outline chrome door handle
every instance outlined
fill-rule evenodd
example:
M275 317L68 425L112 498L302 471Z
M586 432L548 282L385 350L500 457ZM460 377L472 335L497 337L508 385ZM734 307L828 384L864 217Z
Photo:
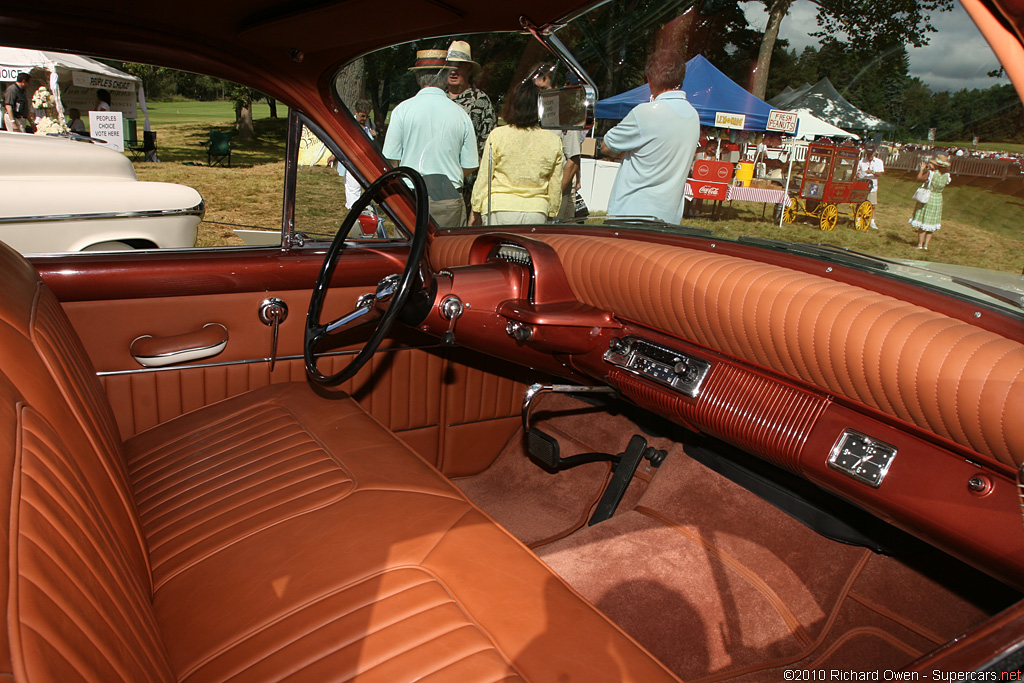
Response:
M270 371L273 372L276 362L276 352L278 341L278 330L280 323L286 319L288 314L288 308L286 303L282 300L278 298L268 298L261 302L258 311L258 317L262 323L272 327L272 336L270 353L269 357L270 365Z

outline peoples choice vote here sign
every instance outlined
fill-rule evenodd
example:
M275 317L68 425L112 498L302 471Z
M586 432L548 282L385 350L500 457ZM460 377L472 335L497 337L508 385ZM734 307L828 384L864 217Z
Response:
M90 137L97 138L105 141L114 149L120 152L124 152L124 137L122 123L122 113L118 111L89 111L90 128L89 129Z

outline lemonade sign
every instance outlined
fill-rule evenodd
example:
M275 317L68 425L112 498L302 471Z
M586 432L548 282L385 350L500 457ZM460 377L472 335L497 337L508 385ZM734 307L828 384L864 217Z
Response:
M720 128L725 128L742 130L745 126L745 115L725 112L716 112L715 127Z

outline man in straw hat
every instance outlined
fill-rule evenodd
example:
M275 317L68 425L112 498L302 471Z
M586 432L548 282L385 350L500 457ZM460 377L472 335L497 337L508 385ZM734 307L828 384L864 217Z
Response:
M416 64L409 69L415 73L420 89L416 95L400 103L392 113L382 153L392 165L408 166L417 170L424 176L430 198L430 213L439 226L451 227L464 226L467 220L465 203L460 193L466 177L479 166L476 138L471 120L462 108L450 100L443 89L447 81L450 67L446 50L417 50Z
M496 125L496 115L491 101L486 93L473 85L482 68L472 58L470 45L464 41L453 41L448 50L448 65L454 67L450 70L447 82L447 89L450 98L464 109L472 121L477 140L478 154L482 151L486 139Z

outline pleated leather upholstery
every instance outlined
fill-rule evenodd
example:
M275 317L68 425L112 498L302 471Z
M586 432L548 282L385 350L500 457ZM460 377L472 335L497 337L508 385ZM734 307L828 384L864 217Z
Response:
M31 407L19 406L17 438L8 431L2 438L21 445L13 461L12 483L15 496L11 505L12 582L9 610L15 673L23 680L148 681L169 681L173 679L152 610L148 587L137 578L130 558L118 539L106 509L87 487L82 465L71 455L51 426ZM5 401L5 410L15 406Z
M896 298L829 279L730 256L667 245L617 239L566 235L537 235L557 251L574 294L582 302L793 377L880 410L1014 467L1024 461L1024 421L1018 418L1024 399L1024 344ZM431 253L437 268L465 264L473 236L456 236L435 240Z
M0 430L0 486L9 507L1 605L0 676L25 681L424 681L672 681L676 678L489 518L348 395L321 396L304 383L275 384L190 412L121 443L88 361L49 292L20 256L0 248Z
M148 584L150 574L140 522L130 493L122 448L110 409L92 367L59 304L28 263L3 247L0 251L0 289L4 294L0 302L0 369L14 384L27 401L52 425L60 430L61 438L73 453L93 453L97 466L82 469L90 489L109 513L109 519L140 581Z

